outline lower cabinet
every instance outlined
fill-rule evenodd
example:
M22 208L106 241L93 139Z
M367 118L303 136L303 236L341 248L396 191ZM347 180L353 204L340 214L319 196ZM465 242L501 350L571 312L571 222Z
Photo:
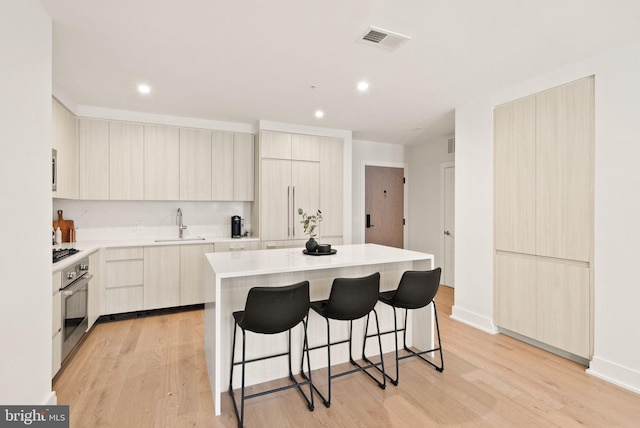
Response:
M587 263L512 253L498 252L495 261L495 284L494 321L498 326L586 359L590 358L590 270Z
M55 376L61 367L62 343L62 294L59 290L61 286L61 273L59 272L53 274L52 282L53 286L52 307L52 377Z
M180 247L179 300L179 305L188 305L204 303L204 271L206 260L204 254L214 252L214 244L198 244L196 245L184 245Z
M144 252L142 247L125 247L121 248L110 248L106 249L105 296L105 314L114 314L142 310L144 307L144 267L143 262Z
M144 247L144 310L178 306L180 305L180 264L181 258L180 253L181 249L180 246L158 246L156 247Z
M99 250L93 253L89 256L89 263L90 273L94 276L89 283L87 311L88 317L88 329L90 329L94 324L102 311L101 306L101 297L104 293L104 288L102 283L101 270L102 263L101 256L103 250Z
M245 241L241 239L237 241L216 242L215 247L215 252L241 251L246 250L256 250L260 249L260 241Z

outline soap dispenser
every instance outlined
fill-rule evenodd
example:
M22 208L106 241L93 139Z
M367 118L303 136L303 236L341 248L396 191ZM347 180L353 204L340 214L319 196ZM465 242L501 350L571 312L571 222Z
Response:
M62 242L62 233L59 226L58 226L55 232L55 238L56 244L61 244Z

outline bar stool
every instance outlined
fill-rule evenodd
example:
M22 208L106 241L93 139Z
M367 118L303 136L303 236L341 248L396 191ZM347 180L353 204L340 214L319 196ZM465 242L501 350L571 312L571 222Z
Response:
M428 271L405 271L396 290L381 292L378 297L380 301L392 307L394 314L394 330L383 332L378 335L394 333L396 346L395 352L396 368L396 376L393 380L388 374L384 373L391 383L397 386L399 379L399 361L407 358L418 357L432 366L441 373L444 368L442 351L436 305L433 300L439 288L441 268ZM417 309L425 307L432 303L435 317L438 347L424 351L416 352L406 346L407 316L409 309ZM398 329L397 325L396 308L405 309L404 328ZM398 349L398 331L403 331L404 350L408 352L408 355L399 356ZM421 355L437 351L440 355L440 365L438 366ZM365 346L367 339L375 334L365 336Z
M379 388L386 389L386 378L382 375L382 383L365 370L374 367L384 374L384 363L382 357L382 346L380 336L378 339L381 359L379 363L373 363L368 360L369 365L363 366L354 361L352 354L352 327L353 321L367 316L367 324L369 314L373 311L378 327L378 316L374 308L377 302L379 290L380 274L376 273L369 276L360 278L336 278L333 282L328 300L310 302L310 307L327 321L327 344L313 347L308 350L313 350L326 347L328 358L327 376L328 380L328 399L312 384L313 389L320 395L326 408L331 406L331 379L339 377L359 371L363 372L378 384ZM357 367L351 370L331 375L331 346L343 343L349 343L349 361ZM349 339L331 342L330 335L330 319L349 321ZM306 377L301 364L301 376ZM365 358L363 347L363 359ZM304 354L302 360L304 364Z
M305 377L305 381L297 381L292 372L291 357L291 329L302 322L304 331L303 354L307 354L308 360L307 324L309 305L309 281L304 281L292 285L280 287L255 287L250 289L247 298L244 311L233 312L234 322L234 327L230 377L229 382L229 393L232 399L239 427L243 427L245 400L296 387L305 399L309 410L314 411L313 393L311 376ZM293 384L245 396L245 364L288 355L289 371L289 377ZM246 331L262 334L276 334L288 331L288 352L247 360L245 355L246 343ZM241 408L239 413L233 389L233 368L237 365L242 365ZM238 326L242 329L242 361L234 362L235 354L236 331ZM310 399L304 392L300 386L309 385ZM307 367L310 371L310 362Z

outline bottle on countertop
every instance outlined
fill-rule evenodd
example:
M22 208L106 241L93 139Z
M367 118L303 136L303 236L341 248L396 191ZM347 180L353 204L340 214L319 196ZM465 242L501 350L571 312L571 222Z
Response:
M60 228L61 227L57 227L56 231L55 232L55 240L56 244L61 244L62 240L62 234Z

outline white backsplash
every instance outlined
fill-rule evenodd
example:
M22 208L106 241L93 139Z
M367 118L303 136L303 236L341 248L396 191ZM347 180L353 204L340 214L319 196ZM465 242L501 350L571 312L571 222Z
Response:
M206 235L220 237L230 237L231 216L238 215L244 219L245 230L251 230L251 202L225 202L139 201L83 201L60 199L53 199L52 219L58 219L57 210L63 210L63 219L73 220L77 231L76 240L81 241L112 239L147 239L171 238L177 236L176 217L177 208L181 208L183 215L183 223L189 227L184 232L185 237Z

